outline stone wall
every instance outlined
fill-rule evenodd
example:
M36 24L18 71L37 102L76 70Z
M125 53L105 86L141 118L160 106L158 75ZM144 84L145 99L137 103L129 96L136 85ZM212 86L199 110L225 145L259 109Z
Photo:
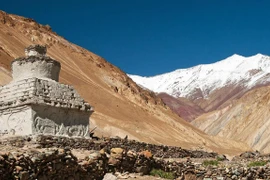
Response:
M118 138L103 138L99 140L95 140L91 139L76 137L78 138L71 138L63 136L38 135L36 136L25 136L19 137L12 139L7 140L9 141L0 141L0 143L7 145L12 145L17 144L18 147L23 147L27 141L25 140L30 138L32 143L38 144L42 148L54 148L52 147L61 148L81 149L88 150L94 150L98 151L102 149L107 150L114 148L121 148L125 150L132 150L138 152L146 150L150 151L155 157L164 158L182 158L186 157L195 158L215 158L218 154L213 152L209 152L183 149L180 147L160 145L156 145L137 141Z
M28 144L33 144L37 145L41 148L66 148L75 149L94 150L98 151L102 149L107 150L114 148L121 148L127 150L132 150L137 152L147 150L152 152L155 157L166 158L182 158L186 157L195 158L214 158L219 154L212 152L199 151L189 150L183 149L180 147L161 145L150 144L148 143L125 139L117 138L103 138L98 140L88 139L89 138L71 137L73 138L62 136L40 135L35 135L33 136L17 136L5 138L0 139L0 144L9 146L23 147Z
M17 179L26 180L37 179L48 180L53 179L94 180L94 179L101 180L106 173L114 173L118 172L122 173L127 172L131 173L134 172L146 175L153 169L160 169L174 174L175 178L182 179L193 180L197 179L202 180L221 180L225 179L232 180L244 179L248 180L259 179L270 179L270 168L267 166L250 168L246 167L236 166L228 168L213 166L204 166L200 164L196 164L191 161L189 162L183 162L169 161L153 158L150 152L147 151L137 152L130 151L126 152L119 148L113 148L108 154L103 151L90 152L84 159L79 159L71 153L70 149L44 149L43 152L13 153L15 152L0 153L0 179Z
M26 136L24 137L14 137L0 141L0 147L7 147L11 145L14 147L24 147L27 145L28 149L22 148L25 152L17 152L13 150L12 152L1 151L0 156L0 179L40 179L44 180L49 179L102 179L106 173L114 173L118 172L122 173L127 172L131 173L134 172L144 175L148 174L153 169L159 169L164 171L173 173L176 179L202 179L206 180L223 179L270 179L270 169L269 165L258 167L247 167L248 162L257 160L249 157L244 164L242 160L230 162L225 160L218 165L206 165L199 163L196 159L207 156L213 159L218 154L212 153L190 151L175 147L151 145L134 141L129 141L125 139L105 139L96 141L79 138L70 138L51 136L38 136L34 137ZM77 147L80 152L84 149L98 149L94 150L86 151L85 156L79 158L75 155ZM194 158L186 158L185 160L173 159L165 159L164 157L173 157L177 158L191 156ZM29 150L33 144L35 149ZM269 156L264 156L266 158L269 162ZM45 147L54 147L52 148L43 148ZM56 148L58 147L66 147L64 148Z

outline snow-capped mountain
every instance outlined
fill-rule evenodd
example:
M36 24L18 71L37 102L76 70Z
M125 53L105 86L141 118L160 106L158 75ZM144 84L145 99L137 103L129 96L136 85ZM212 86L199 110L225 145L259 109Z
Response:
M235 54L225 59L212 64L200 65L186 69L179 69L172 72L151 77L143 77L135 75L129 75L136 83L146 88L158 93L165 92L175 97L185 97L190 98L199 91L200 96L197 96L197 98L202 98L207 99L210 94L217 89L236 84L249 89L259 84L264 84L270 81L270 57L265 55L259 54L253 55L255 56L246 57Z

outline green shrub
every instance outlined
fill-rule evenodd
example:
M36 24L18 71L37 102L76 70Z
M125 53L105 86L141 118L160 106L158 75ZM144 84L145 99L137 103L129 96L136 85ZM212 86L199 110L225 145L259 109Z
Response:
M223 159L219 157L217 157L216 160L219 161L223 161Z
M205 162L204 160L202 164L205 166L210 166L208 165L216 166L220 163L216 160L205 160Z
M217 161L225 161L227 159L225 155L218 155L216 158Z
M160 169L152 169L150 173L151 176L157 176L163 178L170 179L174 179L175 177L173 173L171 172L166 172Z
M265 161L252 161L254 162L250 162L248 165L248 167L261 166L263 166L267 164L267 162Z

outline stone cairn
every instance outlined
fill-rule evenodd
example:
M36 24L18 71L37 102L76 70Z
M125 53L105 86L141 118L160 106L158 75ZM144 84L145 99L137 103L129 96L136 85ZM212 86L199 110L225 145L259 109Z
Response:
M7 85L0 87L0 135L30 135L41 134L60 135L77 136L82 137L89 136L89 118L93 110L91 106L83 100L73 87L69 85L62 84L58 82L61 66L59 62L46 55L46 47L39 45L32 45L25 49L26 56L18 58L11 62L13 80Z

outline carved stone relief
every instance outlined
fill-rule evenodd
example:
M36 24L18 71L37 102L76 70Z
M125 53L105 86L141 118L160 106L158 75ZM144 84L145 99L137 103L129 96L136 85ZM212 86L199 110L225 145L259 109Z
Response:
M89 121L89 114L70 110L67 110L63 108L57 108L48 107L44 108L43 106L35 106L34 109L36 115L34 117L34 132L40 134L38 133L47 134L58 135L79 136L88 136L89 126L88 127Z
M55 135L56 133L56 125L52 120L45 118L47 119L43 119L39 117L37 117L34 122L35 122L34 125L35 129L37 133L47 134L51 134Z
M22 132L26 128L25 126L27 122L27 113L25 112L20 112L16 113L13 113L8 117L7 121L8 129L11 130L11 129L15 130L15 134L17 132Z
M20 108L16 108L7 112L3 113L0 114L0 134L17 135L22 135L29 134L32 132L31 125L31 112L30 107L22 107Z

